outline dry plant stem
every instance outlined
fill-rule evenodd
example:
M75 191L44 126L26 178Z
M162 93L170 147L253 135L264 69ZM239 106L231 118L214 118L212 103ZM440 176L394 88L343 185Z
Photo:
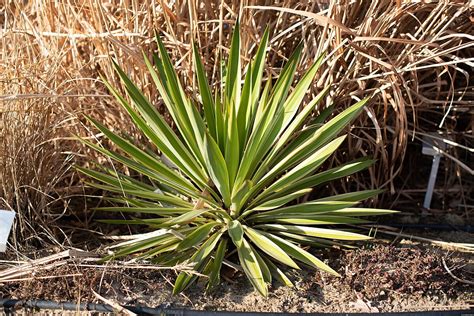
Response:
M95 268L114 269L133 269L156 270L169 270L186 271L190 271L190 273L193 269L192 266L186 265L180 265L173 267L163 267L155 265L133 264L126 262L119 262L119 264L112 265L84 264L79 263L75 266L82 267L91 267Z
M26 278L12 279L5 280L1 281L1 283L16 282L28 281L35 280L51 279L58 278L64 278L69 277L82 276L82 274L81 273L77 273L75 274L56 275L51 276L35 277Z
M78 250L68 250L29 262L21 263L17 266L5 269L0 271L0 284L21 281L26 281L34 279L46 279L64 277L80 276L80 273L62 275L40 276L42 277L35 276L42 271L54 271L54 269L61 266L82 267L90 267L106 269L129 269L152 270L171 270L179 272L183 271L200 276L205 277L205 276L194 271L192 266L183 264L172 267L162 267L154 265L149 265L133 264L126 262L120 262L115 265L102 265L92 264L89 262L96 262L102 260L94 254Z
M33 275L40 270L49 270L62 265L67 264L68 260L72 258L90 258L95 256L91 253L78 250L67 250L62 252L27 262L20 263L19 265L0 271L0 282L5 282L15 278L26 275Z
M135 316L138 315L134 313L127 309L123 307L119 304L114 301L105 298L96 292L92 289L91 288L92 293L100 300L108 304L114 308L115 312L124 315Z
M452 278L459 282L467 284L474 285L474 283L473 281L465 280L461 279L453 274L453 273L448 267L444 258L442 258L442 262L445 269Z
M366 229L371 230L375 229L373 233L381 233L390 235L398 237L402 237L407 238L411 240L416 240L429 243L447 249L452 249L460 251L470 252L474 252L474 244L457 243L441 241L437 240L404 233L400 232L389 231L390 227L378 225L371 226L361 226Z

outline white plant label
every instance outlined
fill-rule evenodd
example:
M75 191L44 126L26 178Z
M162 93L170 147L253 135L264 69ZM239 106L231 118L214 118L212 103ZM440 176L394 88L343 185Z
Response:
M14 218L15 216L15 212L11 211L4 210L0 210L0 252L5 252L6 250L6 245L8 237L12 227Z

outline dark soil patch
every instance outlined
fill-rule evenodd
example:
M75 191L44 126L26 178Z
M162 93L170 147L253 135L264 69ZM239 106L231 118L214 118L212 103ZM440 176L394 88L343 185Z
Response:
M349 252L343 257L342 262L346 268L345 279L343 283L371 300L376 298L387 296L388 291L392 291L406 294L417 295L429 294L430 292L441 291L449 295L456 295L458 289L454 288L453 283L446 279L446 272L440 263L440 259L439 254L430 249L423 249L411 247L406 247L384 246L378 245L372 249L362 249L356 252ZM459 261L460 258L451 257L450 261Z
M206 294L202 284L197 284L182 295L175 296L171 294L175 273L171 271L118 269L81 267L73 264L63 265L38 275L27 281L0 284L0 296L23 299L40 299L65 301L98 302L91 290L122 304L217 310L284 312L334 312L405 311L466 309L474 303L474 286L456 281L448 274L443 266L442 259L459 279L472 280L474 275L472 254L448 251L406 241L394 245L382 242L369 243L359 249L348 251L336 250L319 253L343 276L338 278L314 271L291 272L296 288L288 288L274 284L268 298L263 298L253 291L247 280L241 275L233 275L212 292ZM40 278L58 276L47 280Z

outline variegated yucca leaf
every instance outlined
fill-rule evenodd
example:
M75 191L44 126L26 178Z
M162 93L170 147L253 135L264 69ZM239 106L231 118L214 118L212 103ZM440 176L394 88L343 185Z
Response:
M283 267L298 269L308 266L336 275L335 271L301 246L320 246L343 245L345 241L365 240L370 238L343 227L366 222L361 216L389 214L391 210L360 208L356 204L378 194L378 189L331 196L297 204L298 198L305 196L315 187L352 174L368 167L374 162L369 159L360 159L326 170L319 169L346 139L340 135L359 114L368 100L360 101L328 120L333 107L318 108L328 93L329 87L324 89L306 105L302 102L325 56L320 56L292 89L294 78L302 50L300 45L289 58L276 79L264 76L266 53L269 41L269 30L265 31L255 55L242 74L239 26L237 22L233 35L227 63L222 68L221 84L211 89L197 45L192 47L199 97L190 98L181 84L163 43L157 35L158 52L151 60L144 54L145 64L176 128L171 128L154 106L118 65L113 63L127 93L124 97L104 79L106 85L154 149L147 149L118 134L92 118L87 118L119 151L112 151L87 140L81 141L110 159L141 175L140 180L98 164L94 169L77 168L94 181L90 185L116 194L108 198L111 204L98 210L137 215L123 219L103 221L114 224L134 224L154 228L158 233L120 244L117 251L106 260L134 254L137 258L171 266L183 263L192 264L197 273L206 275L209 289L219 283L223 263L242 269L255 288L263 295L268 295L268 286L274 279L288 286L293 286ZM197 279L199 275L182 272L177 277L174 292L179 294ZM321 114L314 117L315 109Z

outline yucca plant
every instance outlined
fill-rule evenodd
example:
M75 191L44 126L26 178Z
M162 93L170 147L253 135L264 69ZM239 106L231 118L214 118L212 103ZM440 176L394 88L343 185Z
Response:
M244 272L252 284L265 297L273 277L289 287L293 284L281 268L282 264L298 270L303 264L338 276L334 270L301 246L330 246L342 241L367 240L368 236L356 233L347 228L335 229L335 225L363 223L361 216L388 214L389 210L357 208L356 204L379 193L376 189L330 196L302 203L294 203L297 199L308 194L314 187L367 168L374 161L362 159L316 173L319 168L347 137L339 135L360 112L367 100L358 102L325 123L331 112L330 106L314 117L314 110L329 91L329 87L324 89L306 105L301 104L324 56L318 59L295 86L291 89L302 48L301 44L289 58L276 80L263 77L269 34L266 30L253 60L247 65L242 83L239 27L237 22L232 38L227 65L222 68L222 82L212 93L196 45L193 52L199 95L191 99L186 95L163 44L157 35L158 53L153 56L153 63L144 55L146 65L176 127L176 131L167 124L163 117L116 63L115 68L128 94L128 100L104 80L108 88L153 146L145 149L127 138L120 136L92 118L88 118L121 152L111 151L89 141L81 141L113 160L142 175L141 180L100 165L94 170L77 167L81 172L98 181L90 185L117 194L111 199L116 205L99 208L104 211L149 214L131 219L108 220L109 223L146 225L157 230L125 243L108 259L135 254L137 259L148 259L165 266L189 263L200 275L205 274L208 288L218 284L222 265L226 264ZM174 288L175 293L181 292L197 279L197 274L182 272L178 275Z

